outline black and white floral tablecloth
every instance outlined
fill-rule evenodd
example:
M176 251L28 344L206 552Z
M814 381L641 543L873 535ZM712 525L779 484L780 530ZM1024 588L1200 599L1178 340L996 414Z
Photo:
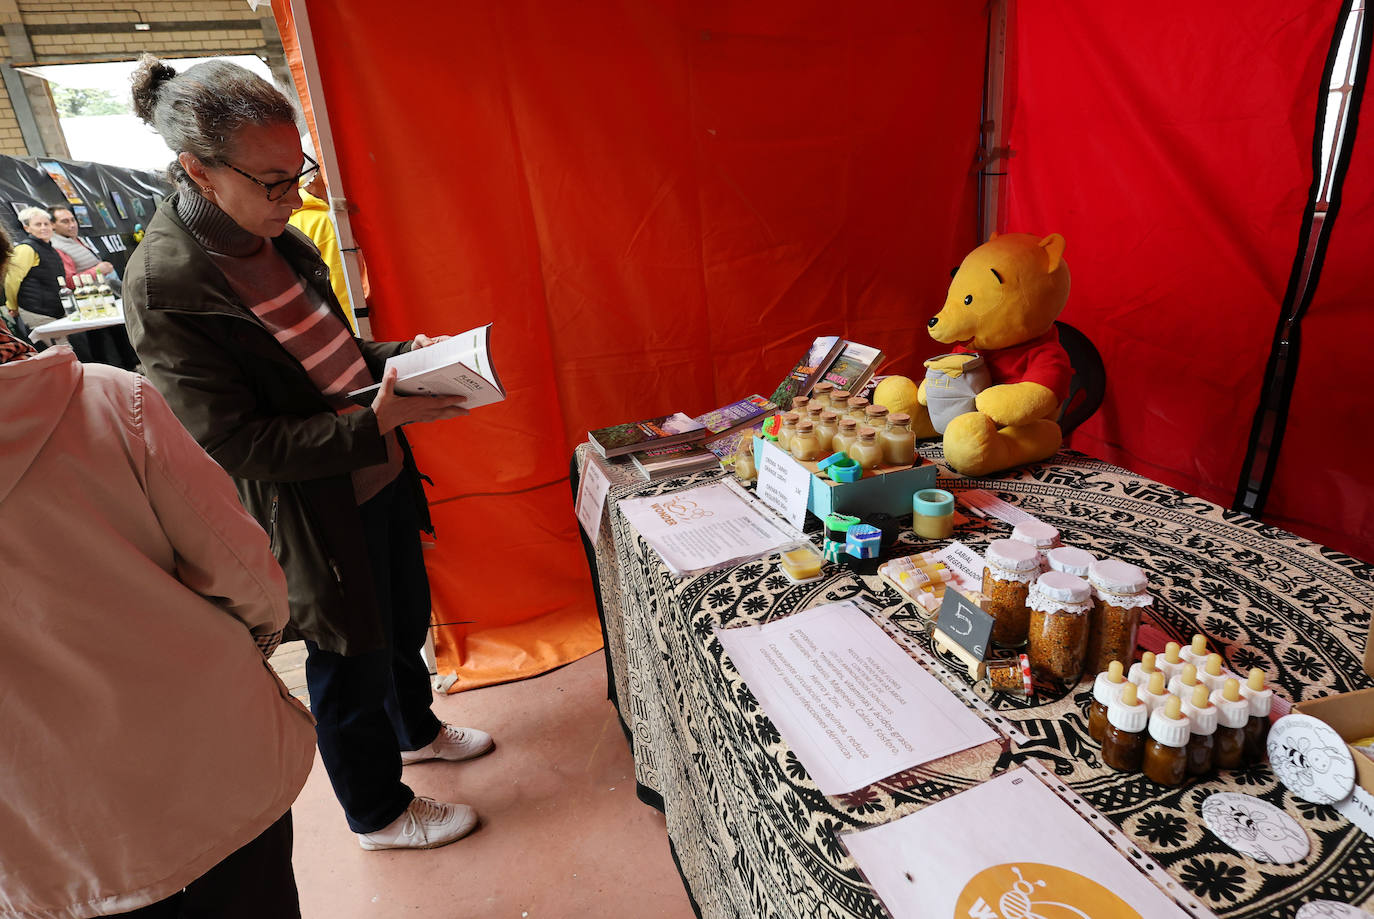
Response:
M673 578L615 507L625 497L665 493L707 481L715 472L649 484L626 468L597 458L614 482L595 551L613 699L630 738L640 796L661 809L688 890L703 917L838 919L887 915L837 840L837 831L884 823L1032 757L1039 759L1217 914L1233 919L1292 915L1314 898L1374 905L1374 842L1330 807L1306 804L1286 792L1265 764L1168 789L1106 768L1085 729L1090 683L1028 705L987 697L1029 737L1025 745L986 745L835 798L821 794L761 709L714 636L714 627L759 621L843 598L864 597L929 648L924 622L882 582L831 567L821 582L795 587L769 559L681 580ZM942 488L983 488L1060 529L1064 543L1138 564L1151 575L1154 625L1182 642L1202 630L1234 671L1262 667L1292 702L1374 685L1360 668L1374 597L1374 567L1081 454L1065 452L1054 460L998 478L971 480L941 473ZM1264 865L1230 851L1204 828L1199 805L1217 790L1257 795L1295 816L1311 837L1311 854L1293 866ZM997 521L972 521L954 536L978 551L1010 529ZM913 553L934 547L907 532L902 537ZM922 451L939 461L938 447Z

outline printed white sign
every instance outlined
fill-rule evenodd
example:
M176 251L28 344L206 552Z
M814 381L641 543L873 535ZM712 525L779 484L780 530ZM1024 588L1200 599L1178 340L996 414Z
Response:
M760 447L756 493L763 502L778 512L782 517L799 530L803 529L811 483L811 473L773 443L765 441Z
M576 514L579 521L591 542L595 544L598 538L605 499L610 487L610 481L594 457L588 455L582 471L576 503Z
M1016 768L984 783L887 824L840 837L894 919L1044 917L1052 916L1109 917L1116 919L1186 919L1186 914L1067 805L1026 769ZM1022 831L982 832L990 820L1010 818Z
M954 541L929 557L934 561L943 563L951 571L954 586L961 591L970 592L981 591L984 566L984 560L977 552L959 541Z
M622 500L618 506L626 518L661 557L667 567L677 576L689 575L766 555L801 538L799 533L789 532L732 480L652 497Z
M764 625L715 630L718 638L766 713L824 794L848 793L911 767L996 739L994 730L916 662L855 604L845 601L816 607Z

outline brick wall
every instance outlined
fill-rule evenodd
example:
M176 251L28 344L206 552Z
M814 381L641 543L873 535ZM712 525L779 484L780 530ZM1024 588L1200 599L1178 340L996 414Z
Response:
M275 70L284 68L278 37L268 4L264 2L256 12L243 0L99 0L0 0L0 21L8 34L0 37L0 55L12 66L133 60L146 51L162 56L203 56L250 54L266 57ZM28 155L7 88L0 84L0 153L21 156ZM147 22L149 31L135 31L135 21ZM11 40L17 26L22 29L23 38ZM35 111L35 118L54 117L49 113Z
M28 155L21 131L3 84L0 84L0 154L20 157ZM0 57L8 61L8 40L0 34Z

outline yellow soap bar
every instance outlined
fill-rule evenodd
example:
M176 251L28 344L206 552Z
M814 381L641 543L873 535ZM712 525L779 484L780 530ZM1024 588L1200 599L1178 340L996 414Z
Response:
M821 571L823 560L820 554L810 547L800 547L782 553L781 560L781 565L785 572L795 580L805 580L818 576Z

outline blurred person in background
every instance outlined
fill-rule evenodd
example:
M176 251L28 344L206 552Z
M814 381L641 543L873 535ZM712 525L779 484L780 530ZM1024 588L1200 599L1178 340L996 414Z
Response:
M51 243L54 232L51 214L41 207L26 207L18 213L18 218L27 235L14 245L4 276L6 306L20 318L31 332L38 327L65 317L60 292L59 278L66 278L66 269L62 256ZM67 336L67 342L83 363L94 359L86 333Z

